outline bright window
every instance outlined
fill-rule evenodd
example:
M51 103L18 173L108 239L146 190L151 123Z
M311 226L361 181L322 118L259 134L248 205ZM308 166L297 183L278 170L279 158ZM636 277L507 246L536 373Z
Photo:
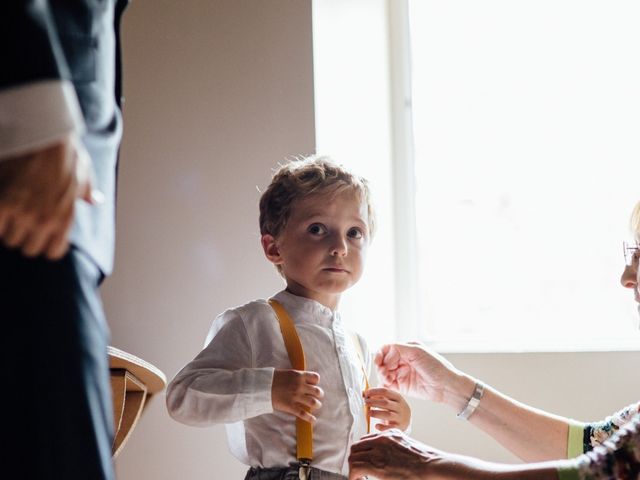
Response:
M389 297L384 317L367 310L368 329L375 324L374 344L385 340L419 338L447 351L520 351L625 349L640 346L637 314L631 292L623 290L618 281L623 263L621 241L627 237L628 214L640 195L640 62L635 61L640 43L640 4L630 1L541 0L514 2L510 0L403 1L315 0L314 25L318 151L344 152L344 161L386 186L375 196L389 211L380 228L392 234L382 251L372 251L369 269L379 272L376 262L385 262L385 279L375 278L346 306L356 312L366 299ZM327 89L326 77L334 78L334 86Z

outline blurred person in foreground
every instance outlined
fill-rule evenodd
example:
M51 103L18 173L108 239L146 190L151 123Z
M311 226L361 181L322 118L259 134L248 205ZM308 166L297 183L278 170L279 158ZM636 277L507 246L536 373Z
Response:
M25 479L114 479L111 451L113 436L113 418L107 349L109 334L97 287L111 271L113 259L116 168L122 128L120 105L120 65L118 25L127 0L23 0L0 2L0 208L0 315L3 327L0 344L6 405L3 432L6 438L3 467Z

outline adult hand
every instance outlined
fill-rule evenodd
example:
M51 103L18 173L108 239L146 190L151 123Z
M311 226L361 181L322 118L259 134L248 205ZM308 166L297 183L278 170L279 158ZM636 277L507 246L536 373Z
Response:
M449 388L461 378L462 374L447 360L435 352L430 351L424 346L418 343L409 343L407 344L394 344L384 345L376 355L375 362L384 386L408 395L436 402L444 402Z
M396 428L382 433L365 436L359 441L352 445L349 460L350 469L349 480L356 480L371 475L380 480L393 479L427 479L431 480L447 478L439 475L439 464L444 463L443 453L429 447L411 438Z
M386 432L366 436L352 445L349 460L349 480L358 480L370 475L380 480L498 480L558 480L558 467L563 465L562 461L522 464L499 464L461 455L443 452L416 441L395 428Z
M311 411L316 410L322 406L320 401L324 396L324 392L318 385L321 377L315 372L305 371L275 369L272 385L272 402L274 409L283 412L288 413L308 422L315 423L316 417L311 414Z
M77 137L73 134L56 144L31 153L0 161L0 239L7 247L19 249L25 256L32 257L43 255L52 260L60 259L69 248L68 236L73 220L75 199L79 198L91 204L97 203L99 199L92 195L92 168L88 154Z

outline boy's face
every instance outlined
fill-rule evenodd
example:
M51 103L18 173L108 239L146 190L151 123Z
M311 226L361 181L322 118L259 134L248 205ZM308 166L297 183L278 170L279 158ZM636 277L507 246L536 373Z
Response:
M287 290L294 294L315 300L332 309L337 307L341 293L356 283L361 277L369 241L367 205L352 191L342 191L334 194L317 194L299 200L293 204L290 217L284 229L276 238L268 234L262 235L262 244L267 257L273 264L280 265L287 284Z

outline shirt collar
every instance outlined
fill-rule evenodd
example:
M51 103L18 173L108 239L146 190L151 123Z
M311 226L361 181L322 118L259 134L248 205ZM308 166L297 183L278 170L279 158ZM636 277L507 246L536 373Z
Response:
M339 318L338 314L329 308L314 300L307 298L298 296L284 290L273 296L273 298L281 303L285 308L295 323L310 323L319 324L325 326L330 326L335 318L336 320Z

